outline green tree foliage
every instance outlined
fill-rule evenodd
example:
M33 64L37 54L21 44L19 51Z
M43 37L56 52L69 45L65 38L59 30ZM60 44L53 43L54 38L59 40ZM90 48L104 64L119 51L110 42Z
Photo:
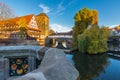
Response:
M83 33L85 29L86 29L90 26L88 25L97 25L98 23L98 12L95 10L90 10L86 8L84 8L82 9L76 13L75 18L74 16L75 24L73 28L73 45L76 46L77 46L77 37L78 35Z
M23 37L25 32L26 32L27 28L27 22L25 18L21 18L17 23L19 27L21 38Z
M79 73L80 79L78 80L93 80L93 78L95 78L101 75L100 74L100 73L104 73L106 68L107 66L108 68L109 63L108 59L108 55L106 54L102 54L98 56L99 55L91 55L93 56L82 54L81 52L80 55L77 51L73 57L73 61L74 59L75 64L74 64L77 69L78 70L80 74Z
M51 29L49 31L49 35L51 35L55 33L55 31Z
M0 20L5 20L16 16L14 14L13 12L7 5L2 2L0 2Z
M85 30L83 34L79 35L77 41L78 39L78 47L80 52L85 53L93 54L102 53L106 51L107 51L107 41L109 34L110 33L108 29L104 27L100 28L98 27L100 26L93 26Z
M17 23L21 32L25 32L27 27L27 22L25 18L21 18Z

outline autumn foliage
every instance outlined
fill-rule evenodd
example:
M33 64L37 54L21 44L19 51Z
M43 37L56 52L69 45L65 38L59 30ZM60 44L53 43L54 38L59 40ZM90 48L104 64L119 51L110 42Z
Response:
M76 15L74 17L75 23L73 29L74 33L73 34L73 45L76 46L77 46L77 37L78 35L83 33L85 29L86 29L91 25L97 25L98 23L98 12L96 10L92 10L85 8L82 9L76 13Z

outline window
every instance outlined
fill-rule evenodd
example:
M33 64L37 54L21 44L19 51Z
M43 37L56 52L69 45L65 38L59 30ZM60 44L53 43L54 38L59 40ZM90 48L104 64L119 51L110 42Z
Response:
M9 65L10 63L9 67L10 71L9 72L10 76L18 76L26 74L28 71L28 58L10 58L9 61Z

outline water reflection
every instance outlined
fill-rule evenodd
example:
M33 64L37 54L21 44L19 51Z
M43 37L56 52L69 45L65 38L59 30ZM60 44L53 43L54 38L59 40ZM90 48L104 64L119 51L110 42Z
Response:
M108 57L107 54L97 55L91 55L93 56L89 55L88 55L76 52L75 54L74 52L75 56L74 54L73 59L75 63L74 64L78 71L79 71L80 75L80 80L91 80L96 77L100 75L100 73L104 72L103 73L105 72L105 68L109 65Z

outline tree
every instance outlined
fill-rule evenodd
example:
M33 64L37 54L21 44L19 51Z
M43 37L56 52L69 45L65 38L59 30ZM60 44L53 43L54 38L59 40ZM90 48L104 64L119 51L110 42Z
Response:
M22 38L27 29L27 25L28 27L27 22L25 18L21 18L17 23L19 27L21 38Z
M5 4L1 2L0 3L0 20L5 20L11 18L15 16L12 10Z
M120 25L119 26L118 24L117 29L120 30Z
M51 35L55 33L55 31L51 29L49 31L49 35Z
M74 16L75 23L73 29L73 45L76 46L77 46L78 41L77 43L77 37L78 35L83 33L85 29L86 29L91 25L97 25L98 23L98 12L95 10L90 10L86 8L84 8L82 9L76 13L75 18Z
M85 30L83 34L79 35L77 41L78 39L78 47L80 52L85 53L93 54L102 53L107 51L107 41L109 34L110 33L108 29L104 27L100 28L98 27L100 26L93 26Z

